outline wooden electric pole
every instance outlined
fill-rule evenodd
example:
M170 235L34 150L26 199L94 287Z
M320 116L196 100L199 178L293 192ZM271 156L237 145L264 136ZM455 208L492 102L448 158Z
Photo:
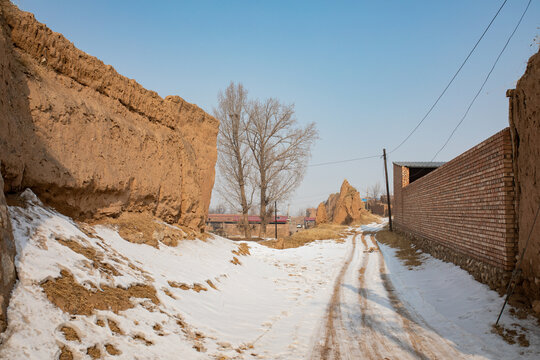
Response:
M275 235L276 241L278 237L277 228L277 201L275 201L275 222L274 220L275 224Z
M383 149L383 153L385 172L386 183L387 201L388 206L389 224L389 228L392 233L393 230L392 221L391 206L389 188L387 165L386 151L387 150Z

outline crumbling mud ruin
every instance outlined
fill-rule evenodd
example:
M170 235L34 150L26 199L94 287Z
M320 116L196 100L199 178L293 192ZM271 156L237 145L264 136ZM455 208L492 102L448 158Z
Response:
M377 217L372 215L369 211L366 210L359 193L355 188L351 186L347 180L344 180L339 193L331 194L327 200L319 204L316 213L316 224L329 223L344 225L349 225L361 221L367 220L376 221Z

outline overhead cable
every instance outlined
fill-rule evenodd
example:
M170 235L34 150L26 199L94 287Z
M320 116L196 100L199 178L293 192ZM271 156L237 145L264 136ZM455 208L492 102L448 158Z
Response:
M470 103L464 114L452 131L450 135L445 142L441 148L436 152L431 161L433 161L438 155L446 146L455 133L459 126L462 124L479 95L483 89L488 80L496 66L499 60L506 49L508 45L521 23L525 15L528 10L532 0L529 1L519 20L511 33L502 49L499 53L496 59L486 77L482 84Z
M440 100L444 95L456 78L483 38L499 14L502 9L508 0L504 0L500 7L487 26L480 37L477 41L464 60L456 72L450 80L444 89L420 121L404 139L401 143L389 152L389 154L392 153L401 147L416 131L436 106Z

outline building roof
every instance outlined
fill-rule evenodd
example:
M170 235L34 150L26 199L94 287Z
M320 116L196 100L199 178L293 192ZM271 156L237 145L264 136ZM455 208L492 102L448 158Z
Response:
M410 168L437 168L445 164L447 162L410 162L404 161L406 162L393 162L393 164Z
M232 223L241 221L242 215L240 214L208 214L207 222L230 222ZM275 218L272 216L268 218L269 223L273 223L275 222L280 223L284 223L288 222L289 218L287 216L279 215ZM249 215L247 220L251 223L260 223L261 219L259 216Z

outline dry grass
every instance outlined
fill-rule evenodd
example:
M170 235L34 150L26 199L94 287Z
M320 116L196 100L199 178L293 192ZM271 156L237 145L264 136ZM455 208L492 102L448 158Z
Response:
M67 239L62 236L56 235L56 240L61 244L69 248L73 251L82 255L92 262L92 267L99 270L102 272L110 275L119 276L120 274L113 266L103 261L104 256L103 253L98 253L94 248L81 245L81 243L72 239Z
M179 283L175 281L168 281L169 286L187 291L188 290L192 290L197 292L204 291L208 291L208 290L204 285L197 283L195 283L191 285L189 285L185 283ZM216 290L218 290L216 286L210 281L212 280L206 280L206 283L212 288Z
M96 344L94 346L87 348L87 355L88 355L93 359L100 359L101 357L101 351Z
M178 226L178 229L168 226L149 214L145 213L123 213L117 218L109 218L101 220L97 223L116 226L121 237L130 242L140 244L146 244L157 248L159 243L174 247L178 245L179 241L186 240L192 240L197 239L206 240L208 235L183 226Z
M59 330L64 334L64 338L69 341L75 341L80 342L80 338L76 331L72 328L68 326L64 326Z
M250 255L249 247L248 244L244 243L242 243L238 245L238 249L236 250L232 250L232 253L239 256L246 256Z
M290 236L276 240L264 241L259 243L271 248L280 249L294 248L302 246L313 241L330 239L341 240L346 236L346 226L333 224L320 224L313 228L297 232Z
M497 334L503 338L503 340L510 344L514 344L517 342L520 346L525 347L529 347L530 344L524 332L518 333L518 331L513 329L508 329L501 325L492 325L492 333Z
M218 290L218 289L213 283L211 280L206 280L207 284L212 288L216 290Z
M179 288L183 290L188 290L192 288L188 285L184 283L179 283L175 281L168 281L169 286L170 286L174 288Z
M167 295L173 299L177 300L176 296L173 296L175 295L171 293L169 289L165 288L162 288L162 291Z
M362 225L366 225L374 222L379 223L383 222L382 221L381 217L377 216L366 210L362 210L360 218L354 221L353 221L352 225L358 226Z
M73 355L72 351L65 346L62 346L60 350L61 350L58 360L73 360Z
M193 284L193 285L192 289L197 292L204 291L208 291L208 289L202 285L197 283Z
M410 269L419 266L423 263L424 257L422 253L417 251L417 250L413 245L411 241L400 235L394 232L391 232L387 230L382 230L375 233L376 240L397 250L396 256Z
M104 347L108 354L115 356L121 355L121 351L117 349L114 345L110 344L105 344Z
M154 345L152 341L148 340L141 334L136 334L132 336L133 339L143 343L147 346L151 346Z
M59 278L45 281L41 286L45 292L48 299L63 311L71 314L90 315L96 310L109 310L117 313L135 306L130 300L131 297L142 298L148 298L155 304L159 304L155 288L149 285L134 285L126 289L118 287L114 288L106 285L102 285L100 290L92 291L77 283L72 274L66 270L62 270Z
M117 322L111 319L107 319L108 325L111 331L116 334L123 335L124 335L124 333L120 327L118 326Z
M240 265L242 264L236 256L249 256L250 254L249 246L245 243L240 243L242 244L238 244L238 246L237 250L233 250L231 251L235 256L229 261L235 265Z

